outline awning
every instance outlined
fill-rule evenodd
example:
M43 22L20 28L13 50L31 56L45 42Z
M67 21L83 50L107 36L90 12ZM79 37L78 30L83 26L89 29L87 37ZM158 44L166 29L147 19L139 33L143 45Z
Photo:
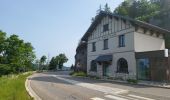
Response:
M98 57L94 60L98 62L99 62L112 61L112 55L102 55Z

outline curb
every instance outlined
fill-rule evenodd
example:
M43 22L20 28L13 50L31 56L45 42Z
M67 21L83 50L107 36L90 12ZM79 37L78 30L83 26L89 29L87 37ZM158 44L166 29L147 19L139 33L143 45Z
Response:
M31 87L30 82L30 80L29 79L33 77L29 76L29 78L28 76L25 82L25 86L26 90L31 97L35 100L42 100L33 90Z
M78 78L94 79L94 80L100 80L100 81L116 82L116 83L130 84L130 85L141 85L141 86L150 86L150 87L164 88L164 89L170 89L170 87L169 86L155 85L154 84L141 83L141 82L138 82L137 84L130 83L125 81L119 81L119 80L109 80L109 79L94 79L94 78L90 78L90 77L82 77L82 76L72 76L72 77L78 77ZM70 75L71 76L71 75Z

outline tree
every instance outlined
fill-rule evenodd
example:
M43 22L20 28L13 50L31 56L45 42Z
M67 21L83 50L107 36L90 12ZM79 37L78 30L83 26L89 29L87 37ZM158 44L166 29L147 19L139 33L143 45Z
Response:
M64 55L66 54L59 54L57 58L56 56L56 60L58 60L58 65L59 69L62 69L64 63L68 61L68 58Z
M6 37L6 33L1 31L0 32L0 68L1 74L15 73L24 72L28 70L32 70L33 68L33 62L35 58L34 49L31 43L26 42L25 44L24 40L20 39L19 36L15 35L11 35L8 37Z
M72 71L74 69L74 65L72 64L70 68Z
M36 59L34 63L37 70L40 70L40 60L38 59Z
M99 9L97 10L97 16L102 11L102 6L100 4ZM93 18L92 18L93 19ZM93 21L93 20L92 21Z
M139 20L147 22L149 22L149 19L154 16L157 15L160 10L160 5L159 1L153 1L155 2L148 0L127 0L123 2L122 3L122 4L117 7L114 11L114 13L119 14L125 16L126 16Z
M0 31L0 40L1 38L0 43L0 63L3 64L7 64L3 66L7 66L8 65L11 69L11 71L15 73L22 72L32 69L32 63L35 58L35 55L33 49L34 49L32 45L30 44L32 43L25 43L24 40L20 39L17 35L11 35L10 37L6 38L6 33Z
M123 2L114 10L114 13L119 14L124 16L128 16L129 14L129 10L131 5L130 4L129 0L127 0ZM133 18L133 17L132 16L132 18Z
M52 57L51 61L50 59L49 70L59 69L62 69L64 62L65 64L68 60L68 58L64 55L66 54L62 54L62 53L56 56L57 57Z
M111 13L111 10L107 3L105 5L104 11L107 12ZM100 8L101 10L101 7Z
M5 46L6 42L5 44L6 38L6 33L1 31L0 32L0 64L4 63L4 54Z
M44 64L46 61L47 57L44 55L43 55L40 60L40 63L44 65Z
M40 64L42 68L43 69L44 69L46 60L47 58L44 54L40 59Z
M23 61L25 66L23 67L27 67L24 69L32 69L33 65L32 67L32 63L36 57L33 50L34 49L32 45L30 44L32 43L26 42L28 43L24 43L23 49L23 53L22 58L24 58L24 60Z
M51 57L53 58L50 60L49 66L49 70L53 70L56 69L57 63L55 57Z

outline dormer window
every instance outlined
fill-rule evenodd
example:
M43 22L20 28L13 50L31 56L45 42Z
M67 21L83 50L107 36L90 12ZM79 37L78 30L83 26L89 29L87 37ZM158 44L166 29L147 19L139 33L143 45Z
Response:
M105 32L109 30L109 24L105 24L104 26L103 24L103 32Z

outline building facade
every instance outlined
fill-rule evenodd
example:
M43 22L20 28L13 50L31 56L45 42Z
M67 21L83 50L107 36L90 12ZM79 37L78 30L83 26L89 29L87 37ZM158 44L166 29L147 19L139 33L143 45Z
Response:
M74 70L77 71L82 71L86 72L87 70L87 43L84 41L80 41L80 42L77 48L76 49L75 62L75 66Z
M81 40L86 41L87 45L87 74L100 77L107 77L120 78L125 80L128 79L138 79L145 80L160 81L169 80L169 60L168 51L165 47L165 42L164 38L165 34L169 34L170 32L164 29L139 21L134 20L129 18L107 12L101 11L95 18L91 25L87 31L84 35ZM157 77L161 72L162 76L161 77Z

